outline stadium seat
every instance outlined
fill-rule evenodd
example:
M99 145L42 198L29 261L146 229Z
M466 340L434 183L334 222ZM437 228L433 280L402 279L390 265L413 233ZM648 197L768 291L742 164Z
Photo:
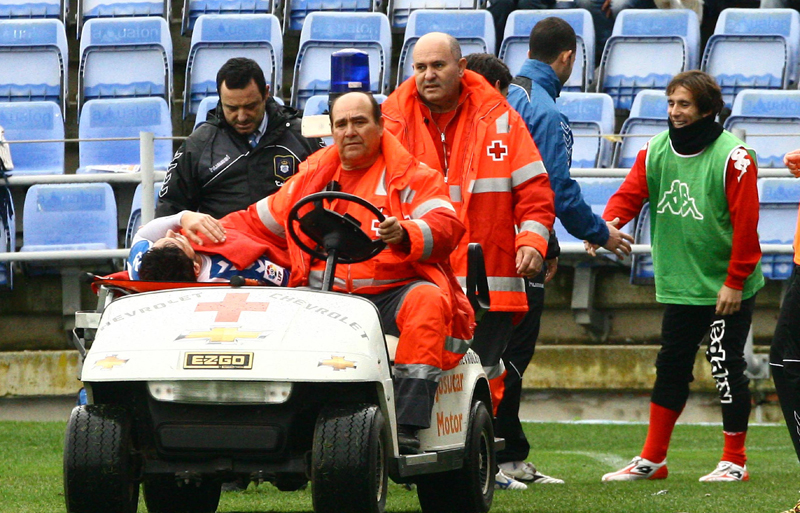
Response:
M195 119L194 129L197 129L198 126L207 120L208 116L208 113L216 109L220 98L216 95L211 96L207 96L203 98L198 107L197 113Z
M369 55L371 91L375 93L388 94L391 52L391 32L388 19L384 13L349 13L313 12L308 15L302 29L294 69L291 104L295 108L302 109L309 97L319 94L327 94L330 88L331 53L346 48L355 48L365 52Z
M723 10L717 21L714 34L708 40L703 57L701 69L714 76L721 87L726 104L730 107L736 94L743 89L785 89L791 86L796 88L798 71L798 53L800 49L800 14L794 9L730 9Z
M246 14L241 15L204 15L199 17L192 35L191 44L187 60L183 118L197 113L201 100L210 95L217 95L216 76L218 71L226 61L233 57L246 57L255 60L263 70L268 85L272 94L277 94L282 86L283 48L283 39L278 18L270 14Z
M613 101L608 94L599 93L562 92L557 100L558 109L569 118L573 134L572 168L583 168L610 167L613 147L611 141L601 135L610 135L614 133L615 114Z
M56 18L63 22L66 18L68 2L64 0L40 0L36 1L32 0L28 1L22 0L0 0L0 18L19 19L52 18Z
M759 168L784 168L783 158L786 153L797 148L797 137L800 132L800 90L757 90L742 90L735 98L731 115L725 122L725 128L733 132L757 152Z
M127 248L131 247L131 243L142 222L142 214L141 210L142 206L142 184L140 183L136 187L132 201L129 218L126 230L125 241L125 247ZM154 182L154 207L158 202L159 192L163 183L164 182Z
M424 10L414 10L409 17L399 58L397 85L413 75L412 64L413 49L418 39L425 34L432 32L444 32L456 38L460 43L462 55L466 56L472 53L495 53L496 38L492 16L485 10L476 11L458 10L443 10L428 9Z
M284 15L284 32L288 33L291 31L295 33L301 30L307 16L312 12L358 12L365 13L378 11L379 1L375 0L285 0Z
M97 18L116 18L157 16L162 17L169 21L171 10L171 1L165 0L77 0L77 37L80 38L82 29L86 21Z
M577 178L576 181L580 186L584 199L587 204L591 206L593 212L598 215L602 214L610 197L618 190L623 181L623 178ZM570 243L583 241L576 238L569 234L562 224L557 218L554 224L554 229L559 242L565 242ZM621 230L627 233L631 233L632 222ZM613 255L606 255L613 257Z
M0 189L0 253L15 252L16 242L15 215L11 193L9 188L4 187ZM13 267L11 262L0 262L0 289L13 289Z
M505 26L504 38L499 51L499 58L503 60L509 68L513 76L517 75L526 59L529 48L529 37L533 26L544 18L553 16L561 18L568 22L576 32L577 41L576 58L572 74L561 91L585 91L594 78L595 62L595 38L594 27L590 12L584 9L550 9L548 10L518 10L511 13Z
M97 99L159 97L171 103L173 70L172 59L172 42L167 21L159 17L139 17L135 18L96 18L86 22L80 42L80 61L78 73L78 105L80 110L87 101Z
M392 29L399 32L403 31L407 25L409 16L413 11L422 9L461 10L479 10L485 8L486 0L389 0L387 12L391 22Z
M276 14L276 6L281 3L280 0L184 0L181 28L181 35L187 35L193 31L196 21L201 15L208 14Z
M654 276L652 254L634 254L632 257L632 262L630 280L631 283L637 285L651 285L655 283ZM652 244L651 240L650 223L649 219L650 215L649 205L647 202L643 207L638 217L634 231L634 244Z
M664 89L674 75L683 71L697 68L700 36L697 16L693 11L682 9L669 10L651 9L626 9L619 14L615 22L612 36L606 43L601 61L598 91L610 94L614 99L616 109L630 109L634 98L641 89Z
M31 186L25 197L23 216L23 245L20 251L90 250L117 249L117 210L115 197L110 185L103 183L87 183L85 184L39 184Z
M68 51L65 28L59 19L15 20L0 20L0 63L0 102L54 101L62 108L62 114L66 112L66 95L68 91Z
M172 137L172 126L170 114L165 101L161 98L131 98L127 99L95 100L88 101L80 114L79 131L79 153L80 167L78 173L113 171L129 172L138 170L140 162L140 144L138 139L140 132L152 132L157 137ZM172 140L156 140L154 167L158 170L165 170L172 160ZM93 139L114 137L136 138L136 140L118 141L90 141Z
M5 130L6 139L10 141L31 140L62 140L58 142L24 143L10 145L15 169L7 173L14 175L64 174L65 146L63 141L65 137L63 116L60 108L56 103L47 101L0 103L0 124Z
M798 203L800 203L800 180L793 178L761 178L758 184L759 188L760 206L758 229L760 243L781 244L792 244L798 213ZM791 274L793 266L793 259L791 254L763 254L762 259L762 270L766 278L777 280L787 280Z
M639 151L651 137L664 130L668 129L667 98L664 90L642 90L635 96L631 109L629 118L625 120L620 130L621 140L615 144L612 167L628 168L632 166Z

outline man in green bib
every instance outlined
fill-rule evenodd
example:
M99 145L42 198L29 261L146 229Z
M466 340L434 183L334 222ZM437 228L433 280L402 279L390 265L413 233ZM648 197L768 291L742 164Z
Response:
M699 478L702 482L745 481L750 478L746 466L745 441L751 402L743 355L757 291L765 284L760 266L761 252L757 232L759 205L756 185L757 169L755 153L714 120L724 105L719 87L712 76L696 70L677 74L667 87L669 130L654 136L638 153L635 163L620 189L611 197L602 217L608 221L618 218L622 226L636 216L648 202L657 301L665 304L662 326L662 345L656 360L657 375L651 399L648 435L641 453L622 469L603 475L603 482L667 478L666 456L673 428L688 398L695 355L706 333L710 336L706 356L712 368L722 407L724 445L721 461L711 473Z

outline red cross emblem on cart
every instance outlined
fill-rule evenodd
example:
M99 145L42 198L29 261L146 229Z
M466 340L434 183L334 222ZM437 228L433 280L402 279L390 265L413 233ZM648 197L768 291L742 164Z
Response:
M508 153L508 147L498 140L494 140L496 141L492 141L491 145L487 147L487 154L492 157L493 161L502 161Z
M221 302L212 302L198 303L194 312L200 312L217 311L215 322L237 322L241 313L245 311L253 311L262 312L266 311L269 304L268 302L247 302L250 293L228 293Z

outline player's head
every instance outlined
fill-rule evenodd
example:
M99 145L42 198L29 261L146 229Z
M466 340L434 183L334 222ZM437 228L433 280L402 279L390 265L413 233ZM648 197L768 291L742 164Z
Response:
M506 64L497 57L491 54L485 53L474 53L466 56L466 68L481 75L496 89L505 96L508 92L508 88L513 78Z
M169 230L167 236L156 241L150 249L142 255L138 272L140 280L152 281L196 282L200 268L199 264L195 260L195 253L185 236Z
M245 58L231 58L218 71L216 80L220 103L226 121L239 133L243 135L250 135L258 129L264 118L267 99L269 92L262 69L255 61Z
M570 77L575 62L577 46L577 38L574 30L569 23L559 17L548 17L538 22L533 28L530 34L528 55L530 59L534 59L550 65L554 70L563 86Z
M379 158L381 147L381 139L383 135L383 122L380 109L372 94L361 92L352 92L335 99L330 112L333 139L338 151L343 169L347 170L368 168Z
M665 89L668 97L668 116L674 127L679 128L687 126L707 116L717 116L724 106L721 89L712 76L704 72L696 70L692 70L676 74Z

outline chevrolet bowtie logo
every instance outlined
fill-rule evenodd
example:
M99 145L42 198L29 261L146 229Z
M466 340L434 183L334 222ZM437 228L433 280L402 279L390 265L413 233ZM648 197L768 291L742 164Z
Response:
M180 335L176 340L189 339L205 339L212 343L229 342L235 342L241 339L263 339L270 335L272 331L246 331L242 330L238 327L214 327L209 330L203 331L190 331Z
M320 361L317 366L327 366L331 367L336 371L344 370L350 368L356 368L356 362L347 360L343 357L339 356L333 356L329 359Z
M105 370L109 370L127 363L128 359L121 359L116 356L118 355L112 355L100 360L95 363L94 368L100 368Z

